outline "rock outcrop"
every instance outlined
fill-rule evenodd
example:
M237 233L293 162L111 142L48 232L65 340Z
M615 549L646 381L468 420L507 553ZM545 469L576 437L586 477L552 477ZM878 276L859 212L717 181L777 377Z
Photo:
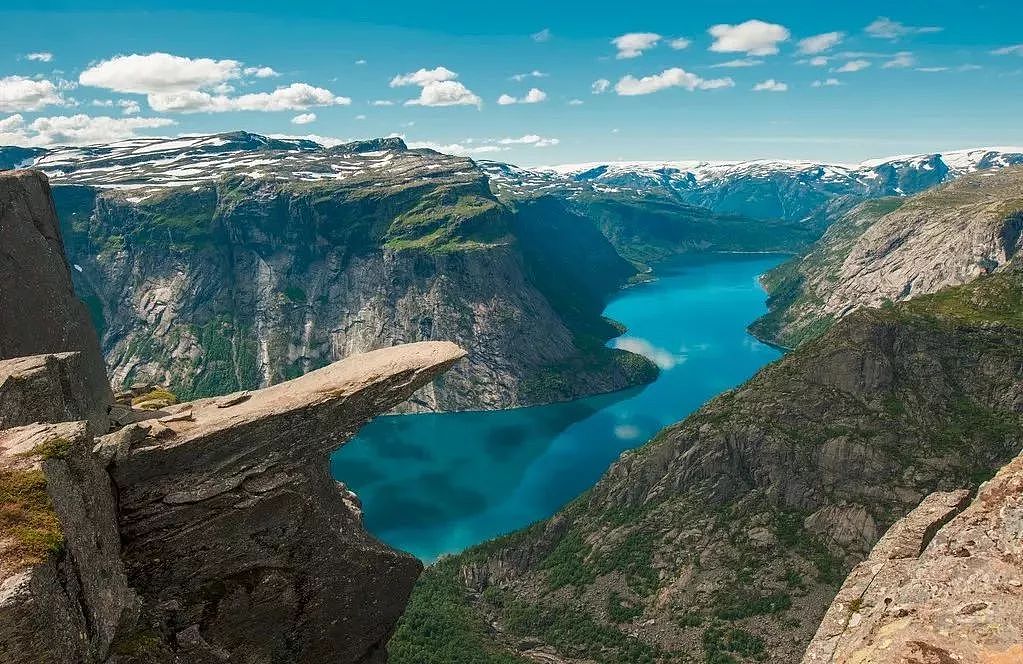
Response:
M343 360L271 388L108 417L112 391L104 379L92 327L72 291L58 236L32 232L53 215L44 176L18 173L0 177L0 192L4 192L4 237L24 241L22 254L4 264L0 292L8 294L8 279L22 289L16 317L6 308L0 322L4 352L33 347L44 354L0 360L0 664L186 664L227 661L260 664L324 661L365 664L386 662L386 643L422 567L420 562L375 540L363 530L357 497L330 477L327 457L373 416L388 411L466 355L456 344L434 341L391 347ZM41 329L36 340L17 327L26 322ZM31 244L38 235L52 241Z
M1023 660L1023 456L1019 456L983 485L971 502L968 490L932 494L904 518L895 523L874 548L868 558L854 568L834 600L803 659L804 664L848 664L864 662L933 662L941 664L1007 664Z
M0 271L0 360L63 351L77 351L81 353L79 370L88 392L98 402L113 403L96 334L87 310L74 293L69 265L64 255L61 231L46 177L37 171L10 171L0 178ZM87 415L97 432L105 428L105 408L99 407Z
M150 419L99 439L96 453L108 463L119 498L120 527L129 581L141 593L146 624L160 635L169 635L188 661L301 662L384 662L384 646L422 568L419 560L381 544L363 530L360 512L347 503L328 471L328 456L370 418L388 410L465 355L456 345L445 342L424 342L376 351L344 360L277 386L174 406Z
M136 604L134 591L129 587L121 558L114 497L109 477L91 453L93 437L84 421L49 424L33 424L0 432L0 645L0 661L4 664L61 664L104 661L118 630L133 621Z

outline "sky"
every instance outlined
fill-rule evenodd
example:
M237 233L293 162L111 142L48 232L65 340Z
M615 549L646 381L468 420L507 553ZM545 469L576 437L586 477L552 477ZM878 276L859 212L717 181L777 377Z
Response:
M208 133L242 129L268 135L309 136L327 143L398 134L411 145L530 166L609 160L656 160L788 158L837 162L970 147L1023 145L1023 1L786 2L753 0L612 2L561 0L411 2L407 0L331 2L123 2L38 0L0 9L0 144L39 146L99 143L139 136Z

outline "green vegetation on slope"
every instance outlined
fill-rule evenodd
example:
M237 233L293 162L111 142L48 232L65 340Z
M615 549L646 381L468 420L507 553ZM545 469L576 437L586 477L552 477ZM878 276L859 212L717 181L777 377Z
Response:
M58 520L46 488L46 480L42 470L35 469L0 468L0 530L9 540L5 545L0 566L12 571L43 562L49 556L60 551L63 544L63 537Z

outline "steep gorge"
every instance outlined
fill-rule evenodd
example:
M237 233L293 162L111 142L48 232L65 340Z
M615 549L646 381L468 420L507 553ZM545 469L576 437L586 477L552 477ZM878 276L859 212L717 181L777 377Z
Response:
M391 646L397 662L791 662L800 660L846 573L867 555L882 533L932 492L974 488L1023 448L1023 275L1011 259L990 273L972 272L967 283L878 308L860 307L833 323L736 390L724 394L615 463L596 486L549 520L440 562L423 575ZM976 207L953 208L941 192L962 190L956 184L908 201L920 219L946 219L973 229L1004 219L992 194ZM966 191L988 188L994 177L979 173L961 182ZM932 263L919 259L904 265L926 270ZM484 656L461 660L458 652L483 652ZM993 191L1015 191L1010 183ZM1003 176L1018 183L1018 172Z

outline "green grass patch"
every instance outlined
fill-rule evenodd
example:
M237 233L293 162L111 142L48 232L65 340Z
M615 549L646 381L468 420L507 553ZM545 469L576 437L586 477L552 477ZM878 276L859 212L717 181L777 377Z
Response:
M7 468L0 470L0 531L12 540L4 554L4 566L19 569L43 562L51 555L59 554L63 546L63 535L46 486L45 474L39 469L23 470Z

